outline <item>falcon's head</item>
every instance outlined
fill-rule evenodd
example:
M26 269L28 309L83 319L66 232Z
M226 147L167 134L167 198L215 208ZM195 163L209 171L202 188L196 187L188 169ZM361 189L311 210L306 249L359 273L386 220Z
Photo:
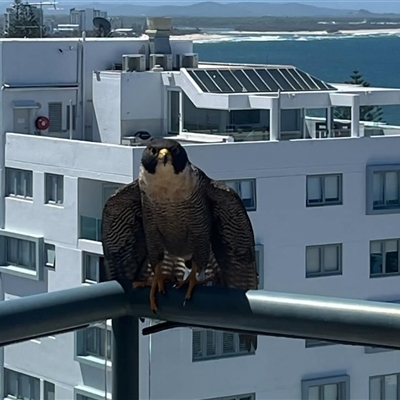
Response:
M145 170L150 174L174 172L174 174L178 174L184 171L186 167L190 164L188 158L186 151L180 143L171 139L159 138L161 139L153 139L146 148L143 153L141 162Z

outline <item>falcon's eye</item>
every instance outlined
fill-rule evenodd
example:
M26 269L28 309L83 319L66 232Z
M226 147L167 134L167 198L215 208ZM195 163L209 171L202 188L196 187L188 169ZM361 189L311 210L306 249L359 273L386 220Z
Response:
M150 148L151 153L154 155L158 154L157 153L157 150L154 148Z
M174 147L175 148L172 148L171 152L173 155L177 155L179 151L178 148Z

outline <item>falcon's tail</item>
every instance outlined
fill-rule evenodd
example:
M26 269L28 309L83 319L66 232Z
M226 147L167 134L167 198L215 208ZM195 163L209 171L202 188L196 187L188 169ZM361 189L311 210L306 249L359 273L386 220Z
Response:
M257 335L247 334L239 334L239 338L240 344L241 344L245 345L248 352L249 352L257 350L257 346L258 342Z

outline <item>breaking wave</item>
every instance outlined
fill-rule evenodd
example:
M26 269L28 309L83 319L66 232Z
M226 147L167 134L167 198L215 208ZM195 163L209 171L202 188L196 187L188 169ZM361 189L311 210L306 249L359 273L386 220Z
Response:
M218 33L214 32L209 34L208 33L192 35L193 42L197 44L231 42L266 42L289 41L311 41L332 40L353 39L369 37L400 37L400 30L388 32L367 31L353 32L349 33L345 32L341 33L322 33L318 32L300 33L286 33L274 34L259 32L224 32Z

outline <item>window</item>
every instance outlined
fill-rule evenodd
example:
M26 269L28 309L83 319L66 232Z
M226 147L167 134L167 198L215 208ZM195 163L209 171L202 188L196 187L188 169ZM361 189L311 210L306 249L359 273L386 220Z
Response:
M45 174L45 179L46 191L45 193L46 203L53 204L63 204L63 196L64 192L63 185L63 179L64 179L62 175L49 174Z
M86 357L102 359L104 360L106 353L107 360L111 360L111 330L107 327L105 330L105 323L93 325L85 329L77 331L76 335L77 343L77 356L81 358Z
M44 380L43 391L44 389L44 394L43 399L46 400L55 400L55 385L52 383L45 381Z
M35 243L31 241L16 238L12 237L4 237L4 249L5 261L6 265L10 265L24 268L32 270L35 270L36 266L36 253Z
M334 275L342 274L342 244L328 244L329 245L306 246L306 277L314 277Z
M248 179L246 180L230 180L225 182L228 186L235 190L241 198L245 206L248 211L256 211L256 183L255 179Z
M367 214L378 214L400 212L400 165L383 165L379 166L367 166L366 176L367 180L366 184L367 188Z
M44 246L42 237L30 236L6 230L0 230L0 272L6 273L36 280L41 280L43 275L44 257Z
M53 103L49 103L48 105L49 119L50 123L48 131L50 133L60 133L62 130L62 103L60 102L55 102Z
M95 254L83 253L83 277L82 281L85 283L96 283L105 281L104 257Z
M76 105L72 105L72 129L75 130L76 128ZM67 130L70 130L70 112L71 106L69 105L67 105L66 111L66 122Z
M33 180L32 175L32 171L10 168L6 168L6 190L7 196L14 196L24 198L32 198L32 182Z
M210 399L208 400L255 400L255 394L253 393L251 394L247 394L232 396L225 397L221 397Z
M219 331L204 329L193 329L192 334L192 355L193 361L203 360L213 358L218 358L251 354L254 354L255 350L247 351L245 345L240 343L238 333Z
M259 124L260 122L261 115L260 110L257 110L251 109L249 110L233 110L229 111L229 123L233 125L250 124Z
M80 394L76 394L76 400L96 400L95 398Z
M399 239L390 239L392 240L370 241L370 277L384 276L388 276L400 273L399 272L399 259L398 255L399 243Z
M342 174L331 174L327 175L315 175L307 176L307 195L306 204L308 207L315 206L338 205L342 204Z
M45 260L45 266L51 268L55 268L55 245L47 243L45 243L44 248L45 248L45 252L44 256Z
M106 183L108 184L103 184L103 190L102 188L103 196L103 207L109 198L114 194L121 188L125 185L120 184Z
M400 374L399 373L387 375L370 377L369 384L369 400L400 400L400 396L399 379Z
M4 369L4 397L13 399L36 400L40 400L40 380L31 376L13 371L9 369Z
M343 376L326 378L309 380L302 380L302 400L350 400L350 379L348 375Z

